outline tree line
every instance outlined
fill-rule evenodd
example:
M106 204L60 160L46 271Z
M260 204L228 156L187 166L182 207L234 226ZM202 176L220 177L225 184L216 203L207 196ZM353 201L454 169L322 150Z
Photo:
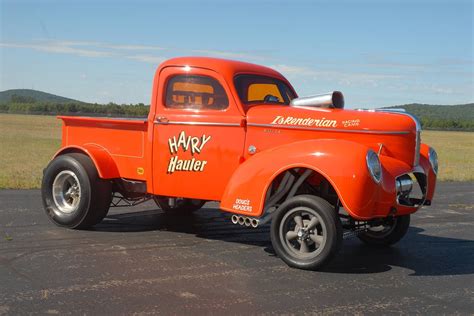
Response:
M136 104L122 104L110 103L105 105L94 103L94 104L78 102L63 103L41 102L11 102L0 104L0 112L6 113L25 114L59 115L77 115L100 116L147 117L149 110L149 106L142 103Z
M27 114L58 115L76 115L99 116L141 117L147 117L149 110L149 106L142 103L134 104L120 104L112 103L105 104L74 102L63 103L38 101L31 97L17 96L13 95L10 102L0 103L0 112L4 113ZM455 106L449 109L445 106L409 105L403 106L409 112L414 114L419 118L424 129L455 130L474 131L474 106L469 105ZM449 114L445 111L450 111Z

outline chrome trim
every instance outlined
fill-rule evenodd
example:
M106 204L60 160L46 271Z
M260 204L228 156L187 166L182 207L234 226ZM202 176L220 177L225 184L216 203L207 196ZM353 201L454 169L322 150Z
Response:
M380 143L379 146L379 148L377 154L379 157L381 153L384 145L382 144L384 143Z
M250 145L248 148L249 155L250 154L252 155L256 153L257 149L254 145Z
M435 175L437 175L439 170L439 163L438 156L436 150L432 147L430 147L428 153L428 159L430 163L432 169ZM436 167L435 169L434 163L432 160L432 159L436 159Z
M415 151L413 165L416 166L419 164L420 153L421 141L421 133L422 129L421 124L417 117L414 115L407 112L403 109L399 109L395 108L396 109L375 109L375 111L380 112L394 113L396 114L405 115L409 117L415 122L416 128L416 138Z
M276 128L287 129L306 130L317 131L332 132L353 133L376 134L409 134L409 131L384 131L362 130L349 130L333 128L315 128L295 126L289 126L274 124L247 123L247 126L260 127L265 127Z
M428 184L426 175L423 173L411 171L407 173L403 174L400 175L395 178L395 186L397 189L397 181L398 179L408 175L412 180L413 182L412 186L412 190L410 191L410 195L413 191L413 188L416 182L420 189L422 194L422 198L417 201L419 203L414 203L411 205L403 203L404 202L400 200L400 196L398 191L396 191L397 197L396 195L396 199L397 205L403 206L414 207L418 209L422 207L424 204L426 200L426 196L428 191ZM416 174L422 175L420 176L424 178L419 179ZM423 182L425 183L420 183L420 179Z
M162 125L183 125L204 126L224 126L239 127L242 125L239 123L229 123L209 122L205 122L185 121L172 121L164 122L155 120L153 124Z
M381 163L379 157L373 150L369 149L366 154L366 163L367 167L372 179L373 179L375 183L380 184L382 180L383 175ZM370 165L369 164L369 156L371 153L375 154L375 157L377 157L378 163L380 170L380 177L381 178L377 179L373 172Z

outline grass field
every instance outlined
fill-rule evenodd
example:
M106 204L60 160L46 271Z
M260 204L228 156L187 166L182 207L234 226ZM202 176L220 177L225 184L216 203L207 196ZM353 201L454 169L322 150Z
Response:
M24 189L40 187L42 171L51 157L60 146L61 138L61 121L50 116L17 115L5 114L0 114L0 188L19 188ZM468 132L424 131L422 135L423 141L434 147L438 152L440 163L440 180L474 181L474 133Z

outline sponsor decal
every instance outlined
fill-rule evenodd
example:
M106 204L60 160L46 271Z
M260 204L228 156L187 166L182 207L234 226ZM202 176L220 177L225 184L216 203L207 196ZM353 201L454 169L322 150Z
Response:
M178 155L180 149L184 152L189 150L193 156L201 153L205 145L211 140L211 136L202 135L198 137L186 135L185 131L182 131L178 136L174 136L168 139L168 143L171 156L168 164L167 173L171 174L177 171L183 171L202 172L207 164L207 160L200 160L195 157L191 159L180 159Z
M276 134L280 134L281 132L281 130L277 129L273 129L273 128L271 129L264 129L263 133L264 132L265 133Z
M274 120L273 120L271 124L280 125L304 126L307 127L328 127L332 128L337 127L337 121L335 120L326 119L325 117L321 118L302 118L287 116L276 116Z
M341 122L344 127L346 127L359 126L360 124L360 119L355 119L351 120L346 120Z
M249 199L244 199L236 198L236 199L233 205L233 209L241 211L252 212L252 208L251 203Z

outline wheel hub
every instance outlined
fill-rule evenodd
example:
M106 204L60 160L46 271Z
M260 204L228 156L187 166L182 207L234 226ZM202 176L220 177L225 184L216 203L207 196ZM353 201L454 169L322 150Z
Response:
M68 170L64 170L58 174L55 178L53 182L52 190L53 198L59 212L63 214L69 214L75 211L78 207L80 201L81 195L81 190L78 178L72 171Z
M302 228L298 230L297 234L298 238L300 241L307 240L309 239L309 235L310 235L309 231L308 231L303 228Z

